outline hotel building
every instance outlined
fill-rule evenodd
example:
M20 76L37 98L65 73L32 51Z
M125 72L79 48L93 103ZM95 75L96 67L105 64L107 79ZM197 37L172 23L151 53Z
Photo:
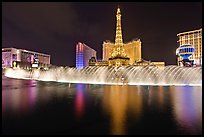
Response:
M177 43L178 41L179 46L186 44L190 44L194 47L195 51L193 52L192 56L189 57L189 60L194 60L194 65L198 66L202 65L202 28L199 29L190 31L188 31L177 34L178 39ZM177 63L180 67L182 59L179 55L177 58Z
M140 39L136 39L132 41L127 43L123 43L122 33L121 16L122 16L121 13L120 8L117 8L117 12L116 17L117 21L116 24L116 28L115 43L113 43L109 41L104 41L103 44L103 59L104 63L102 64L108 64L106 65L112 66L133 65L141 65L143 66L148 65L151 63L147 63L142 59L141 46L141 41ZM164 62L152 62L151 65L155 65L159 67L163 68L165 64ZM106 63L107 62L109 63ZM97 63L96 64L97 66Z
M91 59L93 57L97 58L96 57L96 51L85 44L80 42L78 42L78 44L76 46L76 67L77 69L81 69L89 65L89 59Z
M37 61L36 67L48 67L49 64L50 66L50 55L36 52L32 51L24 50L26 49L9 48L2 48L2 68L11 67L18 67L26 69L27 67L27 69L32 67L32 64L36 63L36 59Z
M131 65L135 63L136 62L141 61L141 43L140 39L134 40L130 42L126 43L123 43L122 33L121 16L122 16L121 13L120 8L117 8L117 12L116 17L117 20L116 24L116 28L115 43L111 43L110 41L104 41L103 44L103 60L105 61L109 61L109 65Z
M130 59L129 61L129 65L130 63L131 65L135 63L136 62L141 61L142 57L141 56L141 43L140 39L139 39L126 43L124 43L124 48L125 52ZM103 44L103 60L106 61L111 57L111 54L113 50L115 43L111 43L110 41L104 41Z

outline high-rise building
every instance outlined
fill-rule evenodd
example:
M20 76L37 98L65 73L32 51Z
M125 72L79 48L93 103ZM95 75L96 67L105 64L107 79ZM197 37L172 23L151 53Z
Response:
M85 44L80 42L78 42L76 46L76 67L77 69L81 69L89 65L89 59L91 59L93 57L97 58L96 57L96 51Z
M116 28L115 43L111 43L110 41L104 41L103 44L103 60L105 61L109 61L109 65L117 65L115 64L122 65L131 64L131 65L135 63L136 62L141 61L141 43L140 39L134 40L130 42L126 43L123 43L122 33L121 18L121 12L119 7L117 10L116 18L117 20L116 24Z
M194 64L195 65L199 66L202 65L202 28L199 29L190 31L188 31L177 34L178 38L178 41L177 41L180 47L181 46L187 44L191 44L194 48L195 50L192 55L192 56L189 57L189 60L193 60ZM177 58L177 63L178 65L182 65L181 63L182 59L179 55Z
M27 68L31 68L32 66L36 61L37 59L37 64L34 65L38 65L35 67L47 67L50 63L50 55L36 52L32 51L24 50L26 49L9 48L2 48L2 68L9 67L16 67Z

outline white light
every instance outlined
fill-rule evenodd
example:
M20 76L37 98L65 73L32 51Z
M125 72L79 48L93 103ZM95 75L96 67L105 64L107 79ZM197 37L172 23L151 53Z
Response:
M176 82L176 81L171 83L167 83L164 81L163 80L158 82L159 83L154 83L154 81L150 82L148 82L149 77L147 77L147 81L140 81L136 80L141 78L139 77L140 78L137 77L131 81L128 76L126 81L126 77L121 77L122 81L119 80L118 77L116 77L114 82L114 76L111 76L112 82L110 81L106 81L105 78L102 73L98 74L98 77L96 74L97 79L93 79L93 78L88 79L83 77L83 73L80 72L82 71L74 71L77 69L69 69L69 67L67 67L68 71L64 69L62 71L59 66L59 68L56 69L63 72L65 72L59 75L55 75L60 71L56 71L54 68L53 70L51 69L48 71L42 71L37 69L33 69L34 71L35 72L31 75L29 71L26 71L22 69L18 69L12 70L14 69L7 69L9 70L5 72L6 76L11 77L19 78L23 78L25 79L30 78L42 81L52 81L70 83L76 83L93 84L97 84L116 85L124 85L124 83L128 85L153 85L158 86L156 85L169 86L173 86L171 85L178 86L187 86L185 85L192 86L202 86L202 79L201 79L197 82L191 81L185 84L185 83ZM172 73L166 73L170 76L171 76ZM199 72L198 68L195 72ZM186 71L186 68L184 68L183 71ZM145 79L147 75L144 75ZM38 64L33 64L34 66ZM180 68L176 66L179 70ZM70 72L70 70L72 71L74 72ZM79 73L79 77L77 76ZM172 68L172 66L169 67Z
M179 51L179 49L176 49L176 55L178 55Z
M39 66L37 65L39 64L32 64L32 68L33 66L34 68Z

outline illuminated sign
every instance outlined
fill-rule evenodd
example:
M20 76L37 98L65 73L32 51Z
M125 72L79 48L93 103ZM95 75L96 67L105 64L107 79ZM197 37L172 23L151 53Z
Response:
M33 69L34 68L38 67L38 64L32 64Z

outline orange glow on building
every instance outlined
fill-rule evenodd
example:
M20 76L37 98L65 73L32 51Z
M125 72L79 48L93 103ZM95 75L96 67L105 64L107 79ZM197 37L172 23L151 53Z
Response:
M103 44L103 61L107 61L110 60L109 65L112 64L122 64L126 65L130 64L131 65L136 62L139 61L141 61L141 43L140 39L134 40L130 42L126 43L123 43L122 33L121 16L121 12L119 8L117 10L116 19L117 17L116 28L115 43L111 43L110 41L104 41ZM118 57L116 56L123 57L119 60L112 61L112 60L109 59L111 58ZM129 61L128 59L124 60L125 58L129 58ZM119 62L121 63L116 63Z

